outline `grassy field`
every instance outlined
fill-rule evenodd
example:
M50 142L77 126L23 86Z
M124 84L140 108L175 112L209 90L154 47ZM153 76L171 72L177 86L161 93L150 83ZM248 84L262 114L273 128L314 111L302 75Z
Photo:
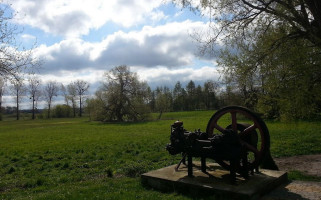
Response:
M143 187L140 182L140 174L151 170L178 163L180 156L170 156L165 149L166 144L169 143L170 125L178 119L184 121L184 127L188 130L200 129L205 131L207 123L214 111L196 111L194 112L180 112L163 114L162 120L138 123L112 123L89 122L86 118L66 119L7 121L0 121L0 199L142 199L189 199L191 197L174 193L163 193ZM301 122L291 123L267 122L271 137L271 146L272 156L276 157L296 155L321 153L321 122ZM297 174L295 179L300 179Z

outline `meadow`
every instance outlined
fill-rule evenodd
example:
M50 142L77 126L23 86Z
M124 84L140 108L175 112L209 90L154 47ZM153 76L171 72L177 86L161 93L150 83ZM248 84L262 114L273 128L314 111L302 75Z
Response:
M163 193L142 186L140 180L140 174L152 170L175 164L179 161L180 156L171 156L165 149L166 144L169 143L170 125L178 119L184 122L185 129L192 130L200 128L205 131L207 123L214 111L195 111L187 112L164 113L161 120L155 120L137 123L105 123L88 121L88 118L63 119L45 119L13 121L0 121L0 199L190 199L191 196L174 193ZM304 121L285 123L270 121L265 121L270 131L272 157L278 157L321 153L321 123L317 121ZM296 179L300 179L297 173L293 172Z

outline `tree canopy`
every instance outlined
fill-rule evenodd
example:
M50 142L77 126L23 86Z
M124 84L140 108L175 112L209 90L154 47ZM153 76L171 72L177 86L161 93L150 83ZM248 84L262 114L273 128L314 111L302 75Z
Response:
M0 76L4 78L14 79L18 79L22 72L32 72L33 68L39 65L39 61L32 55L33 49L27 49L20 45L16 43L16 36L20 33L17 28L17 27L11 24L10 21L13 17L13 15L8 7L2 5L0 8L0 68Z
M255 32L260 35L263 34L275 26L278 26L284 24L289 28L286 33L279 38L275 38L274 43L281 43L285 40L298 38L305 39L315 46L321 47L321 1L317 0L201 0L197 1L189 0L173 0L173 1L191 9L200 11L211 19L215 25L210 26L211 31L200 35L199 40L203 42L204 49L213 50L213 45L218 39L222 38L227 41L233 38L239 38L247 40L249 32Z
M279 118L294 119L311 118L321 111L321 104L319 92L321 88L320 58L321 52L321 1L317 0L203 0L197 1L187 0L174 0L174 2L179 3L186 7L199 11L210 19L209 31L196 33L196 38L201 47L201 54L213 53L217 56L226 90L225 95L228 102L235 102L256 110L271 118ZM221 43L222 49L214 48L217 43Z
M256 109L261 112L267 117L272 118L300 119L313 117L317 113L321 111L320 90L321 92L321 75L320 71L321 61L320 56L321 52L320 48L313 46L306 40L302 38L294 41L289 40L280 44L278 48L272 49L270 48L274 38L282 37L285 33L284 32L285 27L278 27L269 31L262 35L257 36L252 44L247 44L243 42L235 42L237 49L236 53L226 49L221 53L218 63L222 67L224 76L227 83L231 84L240 91L245 106Z
M105 73L105 82L101 88L101 89L96 92L96 99L87 101L88 105L91 110L92 115L97 119L109 121L132 121L143 120L148 112L147 100L148 94L147 96L148 87L146 83L139 81L136 73L131 72L129 67L125 65L121 65L116 67Z

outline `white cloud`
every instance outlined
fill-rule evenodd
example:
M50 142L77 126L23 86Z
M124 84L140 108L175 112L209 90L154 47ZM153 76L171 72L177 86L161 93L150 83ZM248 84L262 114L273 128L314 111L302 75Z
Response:
M123 64L150 67L160 66L175 67L190 64L197 50L196 46L193 42L188 33L191 27L200 27L204 25L200 23L186 21L182 23L173 23L155 27L145 26L140 32L130 32L128 33L118 32L109 37L107 37L105 41L106 45L104 50L100 52L99 62L111 65L118 65Z
M108 22L112 22L125 27L130 27L151 19L156 20L166 17L162 12L157 10L158 7L166 1L160 0L137 0L133 1L115 0L64 0L12 0L12 7L17 13L16 22L22 24L27 24L40 29L48 33L56 35L62 35L70 37L75 37L88 34L91 29L98 29Z
M22 34L21 37L23 40L27 42L30 41L36 40L36 37L32 35L28 34Z
M137 72L140 78L148 82L152 87L162 85L172 86L178 81L185 83L192 80L199 84L209 79L214 80L218 80L218 74L215 63L211 66L209 62L205 64L199 64L195 55L197 51L197 44L194 43L189 34L191 30L200 29L208 25L200 22L185 21L181 23L177 22L155 27L147 26L143 27L141 31L133 31L126 33L120 31L108 36L100 42L93 43L84 41L80 39L67 39L50 46L42 45L37 48L37 54L44 62L42 73L46 80L56 80L62 83L67 84L80 78L89 82L94 86L99 86L98 82L102 81L103 72L109 70L113 67L124 64L130 66L133 71Z
M146 26L140 31L133 31L126 33L120 31L108 36L100 42L94 43L87 42L80 39L67 39L50 46L42 45L36 50L36 56L44 60L43 73L61 73L62 70L67 71L77 71L88 69L94 69L99 70L103 69L107 70L112 67L120 65L137 66L148 68L163 66L169 68L175 68L192 64L197 52L197 44L194 43L189 34L190 30L199 29L207 25L201 22L185 21L181 23L171 23L156 27Z
M197 69L190 67L184 67L177 69L169 69L165 67L161 67L149 69L141 68L132 69L137 72L141 80L147 81L151 87L160 86L164 86L173 87L177 81L180 81L183 85L192 80L198 84L200 84L208 80L219 80L219 74L217 70L215 65L211 66L203 66Z

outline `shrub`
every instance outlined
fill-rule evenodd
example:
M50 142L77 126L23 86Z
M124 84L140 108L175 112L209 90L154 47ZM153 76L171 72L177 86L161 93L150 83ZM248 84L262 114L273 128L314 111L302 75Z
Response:
M70 106L63 104L65 105L56 105L53 111L53 117L60 118L67 118L72 116L72 108Z

